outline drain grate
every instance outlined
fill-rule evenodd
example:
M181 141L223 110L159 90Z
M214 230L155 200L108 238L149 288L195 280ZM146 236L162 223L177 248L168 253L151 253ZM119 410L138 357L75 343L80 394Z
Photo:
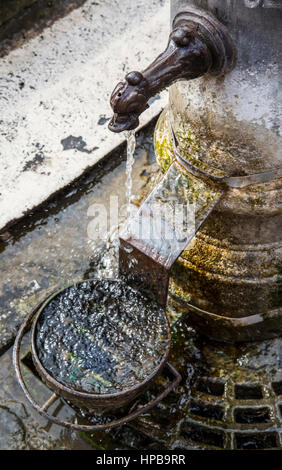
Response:
M223 448L224 442L224 432L220 431L210 428L208 429L204 426L197 425L193 424L186 423L182 428L181 436L185 439L188 439L198 443L219 448Z
M274 382L272 383L272 387L274 391L274 392L277 396L282 395L282 381L278 381L280 382Z
M281 382L271 382L267 385L256 383L233 383L232 379L228 379L224 382L213 378L199 378L191 390L191 397L187 417L181 428L181 437L203 447L207 447L226 449L270 449L281 448L279 433L282 429L282 403L276 400L281 391Z
M268 423L271 421L270 416L270 409L267 407L253 408L249 408L245 407L247 408L235 408L234 413L235 423L249 424L264 423Z
M237 345L215 342L199 335L183 321L176 324L180 344L174 343L172 354L175 366L181 371L184 378L182 386L175 390L170 402L165 399L162 403L162 415L167 418L167 427L156 418L157 413L142 418L142 423L137 422L149 436L160 436L163 430L162 438L166 448L227 450L270 449L282 449L282 422L281 373L278 359L281 352L281 339L268 340L263 342L249 343ZM177 413L171 414L176 409Z
M262 387L258 384L251 385L245 384L235 385L235 386L235 395L236 399L246 400L255 399L261 399L263 398Z
M192 414L199 416L216 420L222 421L224 416L224 407L222 406L200 402L197 402L193 400L192 399L189 411Z
M197 381L196 385L196 389L201 392L216 396L222 396L224 392L224 383L207 378L202 378Z
M251 434L249 433L243 434L235 434L236 446L237 449L251 450L252 449L273 449L278 447L278 437L277 433L255 433Z
M208 448L225 449L282 449L282 391L281 370L279 370L279 358L281 354L281 339L268 340L261 342L233 345L216 342L199 336L186 329L185 344L189 345L185 359L189 367L187 377L187 392L189 399L184 420L180 424L180 432L183 445L204 449Z
M261 449L280 448L279 430L282 431L282 406L277 399L278 392L282 392L280 388L281 382L269 382L269 385L256 383L233 383L231 378L224 381L204 377L197 380L191 391L191 398L185 423L182 424L181 437L201 446L206 446L225 449Z

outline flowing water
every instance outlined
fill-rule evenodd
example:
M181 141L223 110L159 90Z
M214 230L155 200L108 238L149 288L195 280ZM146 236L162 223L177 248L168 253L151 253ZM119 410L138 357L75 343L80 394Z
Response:
M94 280L81 283L68 288L56 296L42 311L36 331L36 342L39 359L48 372L61 383L76 390L92 393L106 393L122 391L142 382L150 375L160 362L168 346L168 333L165 318L162 311L156 303L148 300L138 293L120 281L106 281Z
M131 217L132 211L132 204L131 206L132 198L132 170L134 163L134 154L136 146L136 142L135 131L133 130L131 131L127 131L126 133L127 145L127 151L126 174L126 188L127 210L127 218Z
M126 155L127 155L125 171L126 176L125 185L126 208L119 215L117 223L110 227L110 229L106 232L104 240L104 249L103 258L100 263L103 265L102 272L99 273L99 277L113 279L118 277L118 271L113 260L118 259L119 239L119 233L120 227L124 224L125 220L132 216L135 209L135 207L132 203L133 194L132 193L133 179L132 177L134 161L134 155L136 147L136 140L135 131L125 131L127 143ZM94 253L101 248L95 243L93 247Z

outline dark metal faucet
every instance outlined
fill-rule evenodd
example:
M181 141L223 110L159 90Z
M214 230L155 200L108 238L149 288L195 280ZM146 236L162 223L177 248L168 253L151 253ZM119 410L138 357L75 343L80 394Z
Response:
M233 67L235 59L235 48L227 30L215 17L202 10L195 10L191 9L187 12L181 12L177 14L173 22L173 29L170 35L166 50L156 58L154 62L142 72L134 71L127 74L124 82L118 83L113 92L110 101L114 114L109 124L109 129L114 132L120 132L135 129L139 124L139 117L149 106L149 99L178 80L190 80L206 74L223 74Z

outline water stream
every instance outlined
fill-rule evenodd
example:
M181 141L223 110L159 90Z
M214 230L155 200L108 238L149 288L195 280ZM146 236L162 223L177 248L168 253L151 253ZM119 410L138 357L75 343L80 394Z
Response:
M127 143L127 151L126 149L127 156L125 172L126 173L125 188L126 205L125 210L121 211L118 216L118 222L110 227L104 237L105 248L103 252L102 266L102 270L99 274L99 277L104 278L113 279L118 277L118 272L117 267L113 262L113 258L118 260L119 236L119 230L125 221L127 219L133 215L134 207L132 203L132 191L133 181L132 176L134 161L134 155L136 147L136 141L135 130L125 132ZM93 247L94 252L98 250L96 244Z
M127 146L127 151L126 174L126 188L127 210L127 218L129 218L132 214L132 207L131 203L132 199L132 170L134 163L134 154L136 146L136 141L135 132L136 131L132 130L126 132Z
M49 306L45 308L43 314L44 318L38 331L38 340L37 345L40 358L47 370L60 381L82 391L105 393L132 386L145 379L162 357L166 340L159 340L165 336L163 319L158 307L151 302L143 299L130 288L120 286L118 281L91 281L95 284L101 284L99 300L91 291L80 290L76 286L61 294L64 298L59 301L54 299ZM127 150L125 192L126 202L126 213L122 219L118 218L118 223L110 228L105 235L105 249L103 257L104 271L101 277L108 278L116 278L117 274L113 269L113 259L118 249L119 225L133 215L132 198L132 174L136 144L135 131L126 131ZM85 318L83 314L87 311L87 318L92 318L91 324L85 326ZM129 291L122 296L122 303L119 298L125 288ZM109 284L109 294L106 293ZM84 288L84 283L79 285ZM57 319L58 323L54 328Z

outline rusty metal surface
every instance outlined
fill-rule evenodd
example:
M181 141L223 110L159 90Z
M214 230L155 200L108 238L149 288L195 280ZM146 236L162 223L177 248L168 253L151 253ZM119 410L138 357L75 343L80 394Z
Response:
M120 237L119 256L119 276L134 288L140 291L145 295L159 303L162 307L166 307L169 281L169 272L163 265L152 258L148 252L148 248L145 243L142 250L140 243L137 249L133 243L126 241Z
M191 323L203 333L218 339L232 341L246 341L281 336L281 255L282 251L281 238L281 179L274 169L274 179L268 182L259 182L238 188L225 186L224 195L204 225L196 235L194 241L181 255L172 270L170 291L181 303L186 305L190 312ZM177 128L176 134L177 140L181 142L181 151L186 147L186 151L191 157L192 172L205 181L216 181L221 184L224 172L219 171L212 173L210 165L204 165L202 161L197 161L192 147L198 145L197 139L193 135L189 138L182 134L182 128ZM170 150L174 154L172 134L170 129L169 140L171 147L167 146L168 136L165 129L169 128L169 114L166 110L160 119L157 128L156 134L158 138L156 142L157 153L162 151L159 161L164 161ZM248 176L243 176L243 182L249 183Z
M195 328L200 333L210 338L222 341L227 341L231 343L238 342L250 342L259 340L263 337L265 339L277 338L281 336L281 329L280 327L281 321L279 309L272 311L270 315L266 318L259 313L242 317L229 317L222 315L218 315L209 311L206 311L192 304L193 297L190 302L176 295L175 300L183 310L189 313L189 324ZM172 297L175 297L172 291Z
M172 30L166 50L147 68L142 72L133 71L126 75L125 82L118 83L113 92L110 101L114 114L109 124L109 129L114 132L135 129L139 124L139 116L149 107L148 100L165 88L180 80L191 80L207 74L220 75L231 69L234 65L236 55L233 42L226 28L212 16L202 11L191 8L188 12L181 12L175 17Z
M281 106L279 96L279 82L281 58L281 10L273 8L247 8L244 1L231 0L227 2L216 0L177 0L171 4L172 18L179 12L192 8L202 8L215 15L227 27L237 46L237 61L234 69L219 80L212 77L202 77L189 83L180 82L170 87L170 103L157 124L155 144L157 159L165 171L170 160L176 157L184 167L201 179L225 184L224 195L212 213L196 235L193 243L181 255L174 267L171 279L171 291L179 301L186 303L192 323L202 332L213 337L230 341L247 341L279 336L282 332L282 298L281 294L282 276L282 234L281 115ZM281 2L252 2L252 6L276 6ZM171 125L178 141L174 149Z

